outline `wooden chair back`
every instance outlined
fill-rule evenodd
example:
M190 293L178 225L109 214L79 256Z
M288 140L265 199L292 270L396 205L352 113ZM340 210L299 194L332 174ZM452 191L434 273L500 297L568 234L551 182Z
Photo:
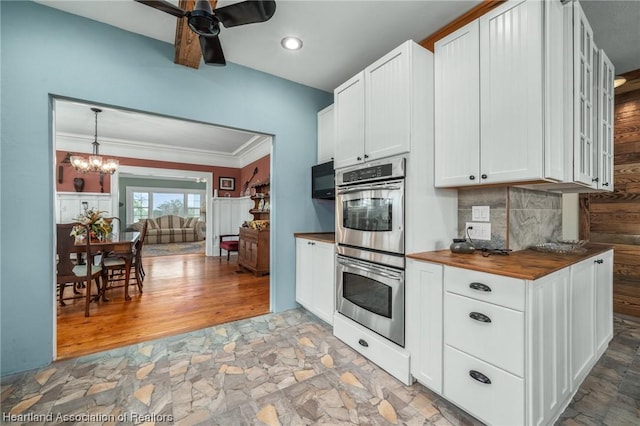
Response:
M73 271L74 263L71 257L72 250L75 244L75 237L71 236L70 234L73 228L74 224L58 224L57 227L56 241L57 251L57 272L58 282L60 281L60 277L67 277L73 275Z

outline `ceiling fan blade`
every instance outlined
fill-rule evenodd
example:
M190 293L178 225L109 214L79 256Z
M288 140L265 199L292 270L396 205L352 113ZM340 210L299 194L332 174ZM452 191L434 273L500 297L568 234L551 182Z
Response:
M213 13L226 28L247 24L263 22L268 20L274 15L276 8L275 0L264 0L254 1L250 0L237 3L215 9Z
M178 7L167 1L159 0L134 0L136 1L166 13L168 13L179 18L186 16L188 12Z
M226 65L226 62L218 36L206 36L200 35L199 39L204 60L205 64L222 66Z

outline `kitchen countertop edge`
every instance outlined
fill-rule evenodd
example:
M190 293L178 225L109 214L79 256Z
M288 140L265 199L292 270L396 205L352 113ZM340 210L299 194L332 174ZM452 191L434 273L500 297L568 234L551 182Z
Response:
M605 244L590 243L584 246L588 251L583 254L565 254L549 253L528 249L512 252L508 256L500 255L482 256L482 252L478 251L472 254L466 254L452 253L449 249L443 250L406 254L406 257L413 260L435 263L477 271L527 280L535 280L577 263L588 258L610 250L613 246Z
M301 232L299 233L294 233L294 237L307 239L314 240L322 242L331 243L335 243L335 232Z

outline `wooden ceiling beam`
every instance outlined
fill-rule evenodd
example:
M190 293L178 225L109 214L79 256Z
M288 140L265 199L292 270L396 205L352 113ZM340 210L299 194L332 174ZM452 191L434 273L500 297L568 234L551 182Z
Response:
M176 27L175 44L175 50L174 63L197 69L198 69L201 59L201 50L198 35L191 31L187 23L187 19L183 17L178 19ZM195 0L179 0L179 7L185 10L192 11L195 5ZM208 0L213 10L216 8L217 0Z

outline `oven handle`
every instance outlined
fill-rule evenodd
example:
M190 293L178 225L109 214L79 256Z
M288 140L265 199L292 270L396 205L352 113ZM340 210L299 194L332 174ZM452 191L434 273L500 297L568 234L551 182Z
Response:
M399 186L386 186L386 184L381 184L377 185L360 186L356 188L354 187L342 189L338 189L338 194L346 194L360 192L365 191L382 189L389 190L398 190L402 188Z
M358 269L378 275L384 277L396 280L401 280L402 276L401 273L395 274L390 273L382 271L372 268L364 266L351 262L338 258L338 262L346 266L352 267Z

